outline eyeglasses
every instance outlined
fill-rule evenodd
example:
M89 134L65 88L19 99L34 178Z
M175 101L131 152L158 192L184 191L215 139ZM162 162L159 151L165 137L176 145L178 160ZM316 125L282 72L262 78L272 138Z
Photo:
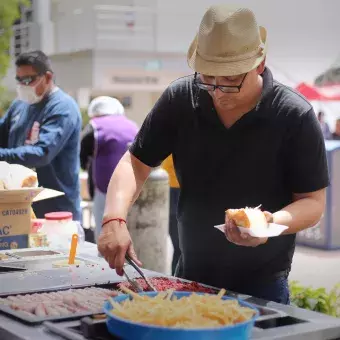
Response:
M32 83L42 75L31 75L29 76L25 76L21 77L17 76L15 78L18 83L25 85L30 85Z
M194 83L201 89L207 91L214 91L218 88L221 91L225 93L239 93L243 85L245 79L248 73L245 74L240 84L237 86L218 85L203 83L202 82L198 80L197 73L195 73L194 79Z

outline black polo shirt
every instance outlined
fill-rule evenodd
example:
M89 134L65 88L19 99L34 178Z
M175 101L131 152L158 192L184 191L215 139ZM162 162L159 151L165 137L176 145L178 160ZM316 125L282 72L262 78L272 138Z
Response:
M290 268L295 246L295 235L288 235L270 238L266 244L254 248L238 246L229 242L221 232L213 227L224 222L225 210L229 208L255 207L261 204L264 210L275 212L292 203L292 194L310 192L327 187L329 182L324 139L317 119L310 103L293 90L273 80L270 70L266 69L263 74L263 90L261 99L256 107L245 115L230 128L226 128L220 120L214 108L213 101L208 93L195 87L192 75L178 79L167 88L147 117L135 141L130 150L132 154L144 163L152 167L158 166L169 154L173 154L175 168L181 188L180 200L178 210L180 243L182 254L181 277L235 290L246 281L271 277Z

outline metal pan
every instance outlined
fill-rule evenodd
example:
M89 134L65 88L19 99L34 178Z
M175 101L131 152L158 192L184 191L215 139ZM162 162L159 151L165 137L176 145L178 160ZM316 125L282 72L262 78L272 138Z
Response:
M76 313L68 315L52 317L51 316L39 317L30 317L17 311L12 309L5 305L0 304L0 311L4 313L20 320L26 323L31 324L39 324L45 321L62 321L79 319L83 317L89 316L102 313L102 310L94 311L90 311L82 313ZM36 291L24 291L19 293L11 294L0 294L0 298L6 298L10 296L38 294L47 293L58 292L67 290L71 289L75 290L77 289L92 288L103 288L113 290L119 290L118 286L122 281L120 282L111 283L88 285L83 285L53 289L48 289ZM253 305L259 309L260 315L258 321L269 319L276 317L281 317L286 315L284 313L266 307L256 303L252 302ZM237 294L229 291L227 295L238 298ZM219 290L218 288L205 285L204 286L218 292ZM179 279L181 281L190 283L192 281ZM169 277L165 277L173 280L178 278Z
M59 336L64 339L69 340L83 340L84 338L83 336L76 333L66 328L64 328L57 324L52 323L47 321L48 322L44 322L43 324L48 331L54 334Z
M85 317L80 320L73 323L55 323L47 322L43 323L43 325L47 331L51 332L66 340L82 340L86 339L111 340L119 340L118 337L111 335L107 329L106 320L95 320L90 317Z
M9 272L25 271L28 269L23 266L12 266L4 265L0 265L0 274L11 273Z

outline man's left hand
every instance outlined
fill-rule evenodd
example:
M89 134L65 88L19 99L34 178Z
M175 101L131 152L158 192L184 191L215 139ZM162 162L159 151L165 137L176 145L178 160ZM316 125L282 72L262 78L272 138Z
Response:
M225 234L227 239L231 242L237 245L242 246L252 247L256 247L263 244L267 242L268 238L263 238L253 237L250 235L245 233L241 233L241 232L237 227L234 221L227 219L226 218L225 225ZM273 218L271 213L267 212L265 212L265 213L268 223L272 222Z

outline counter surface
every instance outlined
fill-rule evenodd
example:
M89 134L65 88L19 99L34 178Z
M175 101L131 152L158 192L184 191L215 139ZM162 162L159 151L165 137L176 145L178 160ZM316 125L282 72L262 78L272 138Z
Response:
M97 249L95 245L88 243L84 243L79 249L78 256L89 261L94 264L77 268L62 268L47 270L28 272L1 274L0 279L0 294L16 293L52 289L69 288L86 285L118 282L123 280L107 265L105 261L97 256ZM252 339L285 339L289 340L304 339L312 340L329 339L340 339L340 319L333 318L328 316L289 306L281 305L273 302L269 302L244 295L238 297L252 303L274 309L280 312L289 325L278 327L267 321L263 328L255 327ZM17 321L0 312L0 340L54 340L62 338L46 331L44 325L39 325L33 327ZM74 326L79 324L79 321L61 323L66 326ZM138 276L132 268L128 266L127 269L132 277ZM160 274L146 270L147 276L160 276ZM291 324L296 319L306 321L301 323ZM86 340L82 336L78 336L80 340Z

